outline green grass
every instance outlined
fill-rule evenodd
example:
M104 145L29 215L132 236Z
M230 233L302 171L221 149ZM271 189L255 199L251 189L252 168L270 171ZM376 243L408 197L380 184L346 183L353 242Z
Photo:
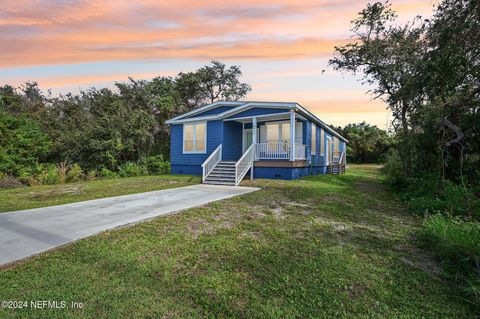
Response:
M56 251L46 253L0 271L0 300L59 300L83 302L83 310L8 310L3 313L13 318L146 318L338 318L474 318L476 309L461 298L459 289L442 275L439 267L415 236L421 226L421 220L406 213L402 207L385 189L376 166L354 166L346 175L310 177L295 181L254 180L243 184L263 187L260 191L218 202L126 228L114 230L80 241Z
M0 189L0 212L19 210L57 205L93 199L151 191L184 186L195 184L201 182L199 177L184 175L160 175L156 176L135 177L116 179L111 179L88 181L58 185L49 185L17 188L13 189Z

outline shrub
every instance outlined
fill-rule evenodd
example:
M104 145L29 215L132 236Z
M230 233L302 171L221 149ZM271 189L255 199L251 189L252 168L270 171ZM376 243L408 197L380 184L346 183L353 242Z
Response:
M71 165L65 162L60 162L60 163L56 165L57 170L58 174L59 182L60 184L64 184L66 180L67 176L67 171L70 169Z
M6 174L0 173L0 188L14 188L21 187L22 185L22 183L16 178L10 175Z
M41 165L42 168L40 174L36 176L36 178L40 184L46 184L50 185L57 184L60 182L60 178L57 166L53 164L44 164L46 165Z
M110 170L106 168L102 168L100 171L100 177L104 178L111 179L119 178L119 175L117 173Z
M96 179L97 175L97 171L95 170L89 170L86 175L85 178L88 181Z
M146 167L140 164L135 163L131 162L126 162L120 166L119 173L120 177L126 177L143 176L148 174L148 171Z
M152 156L148 157L145 161L147 169L149 174L169 174L170 172L170 163L164 160L162 155L155 155L157 156Z
M66 177L66 181L69 182L76 182L80 181L83 177L83 172L81 167L79 164L75 163L69 170L67 173Z
M407 177L404 168L403 160L397 150L391 149L386 156L385 163L382 170L386 177L387 182L393 186L398 188L403 187L407 184Z
M449 215L474 217L480 219L480 199L475 195L473 191L453 183L447 180L442 186L441 178L436 174L426 174L420 177L408 178L406 184L401 191L399 197L406 202L410 211L417 213L443 213Z

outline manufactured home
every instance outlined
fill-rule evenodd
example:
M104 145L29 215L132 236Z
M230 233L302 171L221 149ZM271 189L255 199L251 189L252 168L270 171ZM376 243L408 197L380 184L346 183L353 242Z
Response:
M209 104L173 118L165 122L171 126L171 146L170 150L171 170L173 174L189 174L202 175L202 182L212 184L238 185L245 176L253 178L285 179L289 180L310 175L332 173L344 173L346 162L346 144L347 140L298 103L284 102L265 102L222 101Z

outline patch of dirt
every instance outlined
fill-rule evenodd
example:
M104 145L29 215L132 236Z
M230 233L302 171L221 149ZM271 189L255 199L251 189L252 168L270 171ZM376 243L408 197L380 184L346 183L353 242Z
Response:
M355 298L361 296L365 293L365 288L360 285L356 284L357 283L353 283L345 287L350 298Z
M424 260L418 259L412 260L408 258L404 257L401 257L400 260L409 265L415 268L423 271L427 273L435 275L439 275L442 271L440 267L435 261L430 259L431 258L423 259Z
M285 215L283 213L284 209L282 207L278 206L276 207L275 207L271 209L272 213L273 214L275 218L285 218Z
M286 205L295 206L304 207L309 207L309 205L308 204L300 203L292 201L286 201L281 204Z
M230 229L234 227L234 223L230 221L224 221L220 224L222 228Z
M167 183L169 184L175 184L179 183L179 182L175 180L172 180Z
M188 227L189 232L193 235L194 239L198 239L199 236L205 234L211 234L214 232L214 228L212 224L202 219L197 219L190 221L187 227Z
M257 231L245 231L247 232L242 232L239 236L240 238L244 238L259 239L261 237L261 233Z
M425 251L416 248L412 246L400 244L394 247L398 251L406 253L407 255L400 257L400 260L406 264L414 268L421 270L425 272L436 276L441 274L442 271L441 266L434 258L432 255Z
M310 223L319 225L332 227L333 230L337 232L351 231L353 229L352 226L342 223L327 219L320 217L315 217L312 222Z
M81 186L77 185L75 186L66 186L59 188L44 190L40 192L31 192L30 191L29 196L37 198L40 197L45 197L57 195L75 195L80 194L83 190Z
M335 202L342 203L346 200L341 196L336 194L327 194L319 197L319 201L330 202Z

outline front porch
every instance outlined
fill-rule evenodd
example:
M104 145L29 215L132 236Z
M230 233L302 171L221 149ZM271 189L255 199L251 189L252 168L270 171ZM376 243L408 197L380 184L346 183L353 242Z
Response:
M276 114L270 114L238 118L231 118L224 121L224 125L241 124L242 136L242 154L244 154L253 143L254 161L257 162L268 161L276 167L278 162L291 161L300 161L304 162L307 158L306 153L306 145L304 129L306 120L295 112L290 111ZM277 166L281 168L287 166Z

